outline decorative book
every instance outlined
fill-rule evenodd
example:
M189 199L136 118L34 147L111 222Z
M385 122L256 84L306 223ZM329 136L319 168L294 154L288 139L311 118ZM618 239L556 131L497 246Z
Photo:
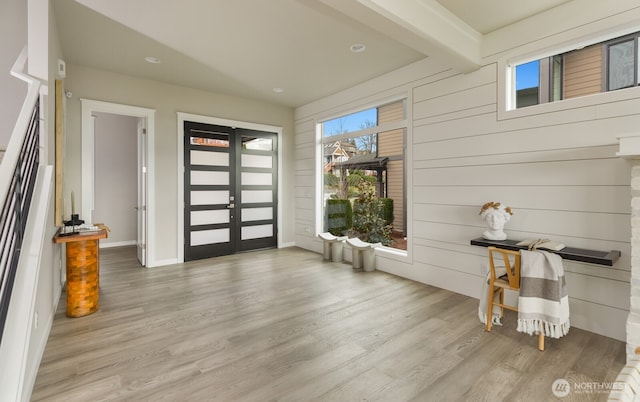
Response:
M518 246L522 246L527 247L530 249L544 249L556 251L559 251L565 248L564 243L554 242L547 239L527 239L529 240L524 240L515 244Z

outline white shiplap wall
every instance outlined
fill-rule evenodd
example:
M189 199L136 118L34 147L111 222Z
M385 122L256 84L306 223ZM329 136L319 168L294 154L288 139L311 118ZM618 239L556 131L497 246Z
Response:
M517 46L486 58L486 66L465 76L440 66L434 60L426 59L359 86L300 108L296 110L296 245L319 252L323 247L314 235L319 231L319 184L315 123L328 116L370 105L386 97L406 93L409 111L408 150L409 255L404 259L379 253L378 269L475 297L480 294L481 266L486 260L486 249L469 245L470 239L480 236L484 228L478 214L481 205L488 201L501 201L516 212L504 228L512 239L546 237L574 247L622 251L622 258L612 267L564 261L569 290L572 326L625 341L625 325L629 309L630 275L630 163L615 156L618 146L617 135L638 131L640 124L640 88L603 94L510 112L505 111L502 82L506 60L517 55ZM622 20L626 25L631 17L617 9L607 18L610 25ZM570 40L570 34L557 34L557 44ZM581 36L588 30L588 25L581 19L579 28ZM601 14L594 22L594 27L601 27L603 18ZM548 47L550 39L546 36L540 40ZM532 41L528 38L527 47L533 48Z
M565 261L571 305L573 325L619 339L625 340L625 323L629 308L630 232L630 173L628 162L616 157L618 133L631 131L640 124L640 114L602 116L599 105L579 106L561 111L499 120L497 113L496 64L464 77L466 88L460 88L461 77L452 77L433 84L425 84L414 89L413 164L414 185L413 189L415 262L438 272L443 287L478 297L477 284L481 277L478 267L486 255L485 250L467 246L469 240L482 232L482 223L478 217L479 206L488 201L501 201L516 211L505 228L510 237L516 239L546 237L572 246L604 250L614 249L623 251L623 257L611 268ZM636 100L637 109L640 113L640 101Z

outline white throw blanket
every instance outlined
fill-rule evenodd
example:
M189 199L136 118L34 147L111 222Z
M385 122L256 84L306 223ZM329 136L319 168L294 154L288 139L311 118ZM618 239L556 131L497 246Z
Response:
M490 272L487 272L483 281L479 301L478 316L481 322L486 326L487 322L488 296L489 290ZM493 305L492 314L492 325L502 325L500 319L501 307ZM496 278L499 278L501 276L506 275L506 267L496 267ZM499 294L494 294L494 301L499 303Z
M517 331L526 333L531 335L541 333L546 337L559 338L567 334L570 328L568 295L561 257L555 254L539 250L531 251L521 250L521 285L518 302L518 320Z

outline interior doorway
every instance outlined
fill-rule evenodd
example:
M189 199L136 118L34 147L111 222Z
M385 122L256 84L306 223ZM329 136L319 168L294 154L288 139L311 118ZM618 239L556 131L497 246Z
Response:
M137 245L137 217L136 210L138 193L137 176L138 169L137 164L138 125L142 123L144 119L136 117L97 112L93 114L94 120L94 175L94 207L92 213L92 223L106 223L111 230L108 237L99 243L101 248L106 248Z
M136 210L136 243L138 259L141 265L147 267L154 266L153 253L154 240L152 222L146 217L153 214L155 201L153 194L153 166L154 162L152 148L155 130L154 110L132 106L98 101L81 99L82 119L82 191L81 218L87 223L96 223L94 214L96 203L96 185L95 134L94 115L102 113L132 117L137 118L136 138L134 142L137 148L136 153L136 171L136 205L130 206ZM116 184L111 192L117 194L118 189ZM109 227L109 222L99 222L105 224Z

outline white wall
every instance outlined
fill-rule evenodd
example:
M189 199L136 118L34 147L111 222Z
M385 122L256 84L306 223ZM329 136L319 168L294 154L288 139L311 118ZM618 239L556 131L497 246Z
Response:
M410 127L408 138L409 255L405 259L380 254L377 268L402 276L474 297L480 294L480 267L486 260L486 249L469 245L470 239L481 236L484 226L478 215L481 205L488 201L501 201L516 211L505 230L512 239L546 237L576 247L600 250L622 250L622 258L612 267L565 261L573 326L625 341L625 325L629 307L630 253L630 165L617 157L617 135L636 131L640 124L640 88L532 107L507 113L505 109L505 66L507 61L524 55L558 49L562 44L611 31L639 26L640 15L633 2L623 0L583 9L569 2L559 16L564 25L555 27L541 16L516 24L485 38L484 68L464 76L439 65L435 60L426 59L351 89L296 109L296 245L320 252L321 246L314 234L322 229L317 226L316 160L314 125L318 119L403 92L408 96ZM551 27L543 32L535 27Z
M13 129L19 112L27 92L27 84L20 80L10 75L10 70L21 51L27 44L27 2L23 0L3 0L0 4L0 86L0 132L0 149L6 147Z
M57 229L54 222L54 202L52 193L46 224L36 292L35 311L38 317L32 316L32 331L30 335L28 356L26 356L26 373L24 385L25 395L30 395L50 331L62 291L62 275L64 254L61 245L55 244L51 241ZM55 165L55 129L54 82L57 70L57 60L63 58L55 20L51 12L51 0L29 1L29 14L32 6L39 12L46 11L50 22L46 26L47 32L41 33L46 35L48 44L45 56L40 55L35 62L47 61L48 65L33 66L36 71L48 71L48 92L52 96L44 96L44 106L41 110L41 124L44 125L45 137L43 152L47 158L46 165Z
M2 398L8 395L18 395L17 400L29 400L61 293L61 247L51 241L57 229L54 224L53 190L45 191L46 184L41 184L42 193L33 194L32 206L44 198L45 211L40 210L29 216L29 223L38 216L45 222L42 228L42 222L27 233L33 234L25 237L21 259L30 258L27 269L16 277L28 276L31 280L14 289L12 300L20 299L29 301L12 304L11 309L15 309L17 315L28 320L28 333L18 334L19 341L14 344L3 343L3 347L11 348L20 352L20 364L0 369L0 372L11 372L18 381L0 388L0 400L16 400L15 397ZM48 82L53 82L58 60L62 55L54 20L48 12L50 8L49 0L29 0L29 16L35 8L40 16L44 15L49 17L49 23L39 25L40 29L30 29L30 36L40 44L45 43L45 47L40 47L37 56L29 60L30 71L44 71L45 81L41 90L40 128L42 135L41 150L45 164L52 164L54 151L48 146L54 143L54 112L53 98L46 95L50 90L47 86ZM22 330L14 321L10 321L6 329ZM31 246L37 246L41 240L43 247L39 250L32 250ZM23 96L17 99L21 105L24 100ZM13 117L11 124L16 123ZM41 181L44 176L38 176ZM49 188L53 185L51 181Z
M74 191L77 205L81 205L81 141L80 98L142 107L156 110L154 154L155 160L155 216L149 216L148 220L154 220L156 244L153 248L156 252L149 259L166 265L175 262L178 254L177 231L184 229L177 227L178 206L177 201L177 187L177 112L182 112L261 124L283 127L282 154L283 167L281 173L283 189L293 188L294 160L293 109L263 102L234 97L127 76L67 63L66 89L73 91L73 98L67 100L67 124L65 152L64 183L65 192ZM282 230L284 244L294 244L293 218L285 217ZM284 211L292 211L294 207L294 194L285 190L280 199Z
M27 33L29 45L28 50L29 65L28 70L29 74L45 82L51 78L48 66L51 54L50 52L51 38L46 33L52 30L56 31L54 18L52 16L50 5L51 1L47 0L26 0L28 7L28 18Z
M138 118L107 113L94 113L94 142L95 152L94 156L95 192L93 218L93 223L105 223L110 229L109 237L100 242L101 247L136 244L137 234L137 214L134 208L137 203L137 130Z

